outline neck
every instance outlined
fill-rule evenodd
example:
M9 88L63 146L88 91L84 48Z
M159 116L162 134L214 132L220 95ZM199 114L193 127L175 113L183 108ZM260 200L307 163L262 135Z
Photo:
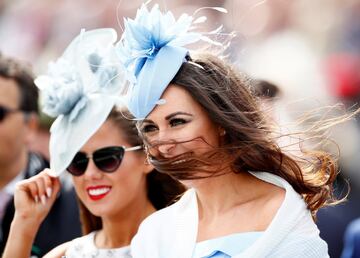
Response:
M218 214L222 214L236 206L250 202L259 196L259 191L257 191L258 179L246 172L242 172L237 174L230 172L220 176L192 181L192 186L196 189L199 208L199 218L210 216L215 216Z
M96 241L96 245L100 248L117 248L129 245L133 237L137 232L139 226L142 221L148 216L152 213L156 211L154 207L146 197L144 201L138 202L132 202L131 207L124 208L121 213L111 217L103 217L102 220L103 227L97 236Z
M2 189L16 177L21 171L25 170L28 162L28 154L25 150L18 156L17 156L15 160L7 161L3 163L0 162L0 190Z

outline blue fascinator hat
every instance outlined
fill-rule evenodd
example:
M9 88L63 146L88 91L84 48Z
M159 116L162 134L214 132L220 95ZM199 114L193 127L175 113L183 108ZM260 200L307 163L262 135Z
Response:
M194 25L205 21L206 17L203 16L196 19L189 15L183 14L176 20L171 12L162 13L157 4L149 11L144 3L137 12L135 19L124 19L125 30L122 37L116 46L118 56L131 75L130 82L133 82L127 93L126 100L127 108L138 120L143 119L152 111L157 104L163 104L160 100L162 94L168 85L175 76L188 55L188 49L183 46L202 40L215 44L219 44L211 40L200 33L192 32ZM215 7L216 10L226 12L226 9Z
M50 130L50 167L55 176L59 176L68 166L75 155L86 142L100 127L106 119L114 106L120 99L120 93L123 89L126 83L125 69L122 65L116 58L114 44L117 39L117 35L115 30L106 28L87 31L82 30L80 34L72 41L63 54L56 62L50 62L48 68L47 74L40 76L35 79L35 83L41 91L42 108L45 113L53 117L57 117Z

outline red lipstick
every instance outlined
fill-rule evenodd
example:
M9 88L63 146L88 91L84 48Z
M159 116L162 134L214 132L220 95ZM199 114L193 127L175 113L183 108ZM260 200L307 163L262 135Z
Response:
M95 201L99 200L103 198L111 191L111 187L109 186L101 185L97 185L99 186L91 186L86 188L88 195L90 198L90 199Z

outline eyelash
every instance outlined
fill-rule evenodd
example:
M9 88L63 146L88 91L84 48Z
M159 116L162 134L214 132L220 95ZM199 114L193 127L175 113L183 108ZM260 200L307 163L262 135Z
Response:
M148 125L144 126L141 131L144 133L148 133L153 132L158 129L157 128L155 125L148 124L150 125Z
M188 123L189 121L186 120L181 118L174 118L169 121L170 126L173 127L174 127ZM152 124L147 124L149 125L146 125L140 130L144 133L151 133L159 129L158 128L158 127Z
M184 119L180 118L174 118L173 120L172 118L169 122L169 124L172 126L170 127L174 127L180 125L186 124L188 121Z

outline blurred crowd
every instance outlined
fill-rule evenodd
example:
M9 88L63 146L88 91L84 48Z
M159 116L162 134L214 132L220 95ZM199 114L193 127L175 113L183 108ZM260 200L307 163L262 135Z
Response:
M191 14L201 7L208 6L217 6L227 8L227 13L206 9L198 13L207 16L214 30L223 24L225 32L233 32L237 35L232 39L228 54L230 59L240 68L256 79L265 80L277 87L276 95L271 101L272 116L284 130L295 131L297 126L296 122L304 116L308 111L319 110L318 116L309 118L313 121L337 115L357 107L360 99L360 0L320 0L316 1L302 0L289 1L285 0L179 0L175 1L161 0L155 1L164 9L172 10L176 14L184 12ZM114 27L121 36L124 16L134 17L137 8L143 2L138 0L85 0L71 1L39 0L35 1L15 0L0 0L0 51L5 55L24 60L32 65L36 74L45 72L48 61L58 57L70 41L83 27L87 30L102 27ZM334 128L325 136L335 140L340 150L340 172L337 189L339 196L347 192L347 180L352 187L346 203L320 211L317 222L323 239L328 242L330 257L339 257L343 248L343 239L346 228L349 223L360 216L360 158L360 117ZM30 147L48 157L47 145L50 122L45 116L41 116L41 126L37 138ZM323 148L330 148L335 154L339 150L334 144ZM338 103L343 103L330 111L322 107L334 106Z

